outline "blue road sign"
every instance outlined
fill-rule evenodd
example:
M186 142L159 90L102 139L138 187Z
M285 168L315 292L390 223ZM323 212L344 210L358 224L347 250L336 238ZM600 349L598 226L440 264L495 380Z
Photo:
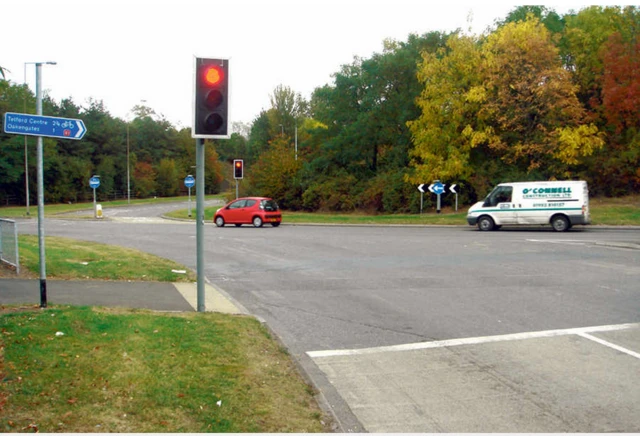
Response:
M4 120L4 132L12 134L53 137L57 138L78 140L82 138L86 132L86 128L82 120L26 114L6 112Z
M100 179L97 177L91 177L89 180L89 184L91 188L95 189L99 187L100 185Z
M444 191L445 185L438 181L429 186L429 190L433 193L439 195L443 193Z
M189 175L185 178L184 183L187 188L190 188L194 186L195 184L195 180L193 176Z

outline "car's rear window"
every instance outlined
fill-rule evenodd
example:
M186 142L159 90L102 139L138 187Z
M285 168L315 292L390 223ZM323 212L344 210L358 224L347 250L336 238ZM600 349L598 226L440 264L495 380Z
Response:
M277 203L273 200L263 200L261 203L261 208L262 208L266 211L277 211L278 207Z

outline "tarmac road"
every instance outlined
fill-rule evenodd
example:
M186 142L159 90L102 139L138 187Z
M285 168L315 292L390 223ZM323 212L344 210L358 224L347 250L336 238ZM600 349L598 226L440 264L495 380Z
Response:
M559 234L545 230L478 232L468 227L369 227L293 226L285 224L277 229L266 226L262 229L206 226L205 275L217 287L265 322L277 333L314 382L345 431L396 432L640 432L640 386L640 297L637 282L640 271L639 229L602 229L594 227ZM77 221L47 220L47 234L94 240L137 248L195 267L195 226L191 223L166 223L155 218L143 223L132 220ZM35 232L35 221L21 223L21 232Z

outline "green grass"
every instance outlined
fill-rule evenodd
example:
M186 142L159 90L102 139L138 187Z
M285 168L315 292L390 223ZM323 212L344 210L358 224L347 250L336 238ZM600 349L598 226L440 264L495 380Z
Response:
M184 266L175 262L136 250L115 246L65 238L47 236L45 240L47 276L51 278L62 279L135 280L172 282L177 281L195 281L195 274ZM18 240L21 269L26 269L23 275L39 271L39 248L37 235L19 235ZM171 272L185 270L186 274Z
M467 225L466 218L468 207L464 206L456 212L450 208L442 208L440 215L431 209L422 214L385 214L379 215L359 213L314 213L283 211L283 222L287 224L350 224L355 225L359 224L376 225ZM640 195L617 198L604 198L590 199L590 211L593 225L640 225ZM173 211L167 215L174 218L189 219L187 209ZM209 223L218 207L205 208L205 220ZM195 210L191 218L195 220Z
M590 211L592 220L592 224L611 225L640 225L640 195L617 198L599 198L590 200Z
M184 196L178 197L166 197L158 198L136 199L131 200L130 205L127 200L107 201L98 201L97 203L101 204L103 208L120 207L133 205L156 204L165 203L184 202L188 202L188 197ZM87 202L85 203L63 204L45 204L44 211L46 216L50 217L55 215L80 211L87 211L87 217L93 218L93 202ZM0 217L5 218L17 218L26 217L26 206L12 206L10 207L0 207ZM37 218L38 211L37 204L30 204L30 217ZM222 198L221 194L205 196L206 200ZM193 205L195 211L195 196L192 196Z
M466 212L469 206L462 205L457 212L447 207L443 208L440 214L431 209L422 214L389 214L379 215L359 213L312 213L283 211L283 222L293 224L356 224L403 225L466 225ZM640 225L640 195L617 198L591 198L590 203L590 209L593 225ZM87 217L92 218L92 203L68 205L46 205L45 210L47 216L81 210L90 209ZM165 215L172 218L195 220L196 210L195 199L193 199L192 216L188 217L188 208L170 212ZM2 207L0 211L0 217L21 217L25 215L25 207ZM186 201L184 197L161 199L132 200L132 204L147 204L157 202L165 202ZM205 208L205 222L211 222L215 212L220 206ZM103 202L103 208L127 205L126 201ZM221 195L207 196L207 199L224 199ZM33 208L31 215L37 214L37 209Z
M312 389L303 382L286 352L271 338L265 328L254 318L210 313L164 314L130 310L61 306L52 306L46 310L0 307L0 431L7 432L163 432L234 432L327 432L322 422L322 413L315 402Z

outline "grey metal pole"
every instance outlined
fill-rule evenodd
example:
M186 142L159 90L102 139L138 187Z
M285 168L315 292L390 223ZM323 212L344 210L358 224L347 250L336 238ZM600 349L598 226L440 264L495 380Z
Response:
M204 275L204 254L203 256L204 243L204 168L205 155L204 148L204 139L196 138L196 235L197 245L196 249L197 259L197 312L205 312L205 298Z
M24 138L25 162L25 171L26 205L26 215L30 216L29 181L28 156L28 144L27 135L25 135ZM24 65L24 73L23 84L26 85L26 68L27 62ZM25 89L24 104L24 111L26 114L26 91Z
M129 123L127 123L127 203L130 204L130 156L129 158L130 153L129 132Z
M44 199L43 176L43 140L42 136L37 136L37 184L38 206L38 232L39 248L40 282L40 294L41 302L40 307L47 308L46 273L46 265L44 231ZM36 114L42 116L42 100L41 75L42 63L36 63Z

